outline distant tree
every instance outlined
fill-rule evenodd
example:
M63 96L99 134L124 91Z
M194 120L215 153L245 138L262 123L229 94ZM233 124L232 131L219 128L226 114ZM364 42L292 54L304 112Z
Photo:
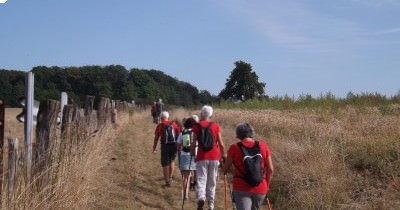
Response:
M266 84L258 81L258 76L252 69L251 65L245 62L241 61L235 62L236 67L232 70L231 74L227 80L225 84L225 88L220 92L219 96L224 99L245 101L246 100L251 99L255 97L263 96L265 92L264 89Z
M129 75L129 81L131 81L136 89L138 97L144 102L148 102L148 103L155 99L156 96L159 95L157 84L147 73L146 75L146 71L138 69L131 69Z
M201 90L199 94L200 99L199 99L201 104L212 104L215 99L215 96L211 95L207 90Z

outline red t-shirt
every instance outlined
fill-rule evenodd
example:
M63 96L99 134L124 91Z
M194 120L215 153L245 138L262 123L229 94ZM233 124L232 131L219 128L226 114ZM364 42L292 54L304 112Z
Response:
M220 152L217 141L217 137L220 132L220 127L217 123L208 121L201 121L193 127L193 133L197 136L198 150L196 158L196 161L207 160L220 160ZM206 126L207 128L208 123L213 123L209 126L213 134L214 138L214 146L211 150L207 151L203 151L199 141L200 141L199 136L200 138L200 130L201 130L200 126L205 128Z
M243 152L237 143L232 145L231 145L228 151L228 156L232 157L234 166L235 166L234 175L233 182L232 180L234 190L245 191L253 193L264 194L268 193L268 185L266 179L266 175L264 172L264 179L259 185L254 187L249 185L242 177L245 175L240 172L246 173L244 168L243 159L244 155ZM266 143L262 141L259 141L260 153L262 156L265 164L262 166L263 170L266 166L267 159L270 155L270 151ZM242 141L242 144L246 147L250 148L255 145L254 141ZM240 171L236 168L237 166L240 170Z
M159 124L157 126L155 131L155 135L161 137L161 141L163 141L164 131L164 125L165 125L172 123L168 121L169 120L165 120L163 121ZM176 138L177 138L180 132L180 130L176 123L174 122L173 121L172 124L171 125L174 130L174 131Z

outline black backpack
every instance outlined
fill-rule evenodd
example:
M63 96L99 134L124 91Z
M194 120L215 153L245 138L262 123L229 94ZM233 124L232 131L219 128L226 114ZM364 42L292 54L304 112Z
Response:
M263 171L262 166L263 162L263 158L260 152L260 148L259 143L258 141L255 141L255 145L251 148L249 148L245 147L240 141L238 144L242 151L244 155L243 160L244 167L245 169L245 173L244 173L238 169L240 173L244 175L243 177L248 184L254 187L258 185L262 182L263 178Z
M210 127L212 123L213 122L209 122L209 123L206 127L202 127L200 126L201 129L200 130L199 142L201 147L203 151L207 151L211 150L214 146L214 137Z
M163 139L165 144L172 144L176 143L174 128L172 127L172 123L168 124L164 124L163 129L163 135L164 133Z

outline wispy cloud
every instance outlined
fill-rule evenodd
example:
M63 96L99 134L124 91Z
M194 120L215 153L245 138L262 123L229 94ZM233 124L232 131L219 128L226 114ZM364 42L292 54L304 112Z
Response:
M395 28L383 30L371 32L367 33L367 35L387 35L391 34L400 33L400 26L399 28Z
M255 30L264 35L267 41L280 45L284 47L306 51L319 52L328 52L348 50L354 49L358 46L364 46L381 44L383 40L375 40L370 36L366 36L366 34L375 35L380 35L400 32L400 28L378 31L370 33L364 28L365 24L353 20L340 17L334 13L325 12L309 5L295 1L290 3L279 1L256 1L252 2L236 1L225 1L223 7L228 8L235 16L240 21L251 26ZM400 0L377 0L373 2L390 2L394 4ZM371 2L374 0L367 0L366 1Z
M344 37L353 35L357 27L353 22L336 18L316 12L310 9L305 5L296 2L284 3L281 1L258 1L251 3L238 1L234 1L223 6L228 8L233 12L239 16L241 21L251 26L260 33L264 35L266 39L274 43L290 48L311 51L327 51L334 50L335 46L347 38Z
M400 6L400 0L351 0L352 2L359 3L366 6L377 7L394 6Z

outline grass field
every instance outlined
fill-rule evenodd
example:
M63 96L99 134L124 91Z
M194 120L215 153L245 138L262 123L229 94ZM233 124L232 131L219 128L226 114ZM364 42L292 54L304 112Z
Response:
M235 125L240 122L249 122L254 126L257 134L256 138L267 142L271 150L276 171L273 178L269 195L274 209L398 209L400 202L400 111L396 106L390 114L383 114L379 107L360 110L349 107L333 111L317 111L309 109L301 109L281 111L275 110L231 110L219 109L215 110L213 120L221 124L223 140L227 146L235 143L234 132ZM180 173L176 169L175 176L176 183L170 188L164 188L161 170L159 153L151 154L155 126L151 122L149 112L137 112L128 119L122 121L102 139L89 145L85 156L75 168L64 190L58 197L58 201L63 200L63 206L54 202L53 207L69 209L181 209ZM216 209L224 209L223 182L218 180ZM180 109L173 111L171 119L178 119L199 112ZM192 191L184 209L195 209L195 195ZM18 111L14 110L6 110L7 120ZM10 127L14 122L7 121ZM19 133L19 129L12 132Z

